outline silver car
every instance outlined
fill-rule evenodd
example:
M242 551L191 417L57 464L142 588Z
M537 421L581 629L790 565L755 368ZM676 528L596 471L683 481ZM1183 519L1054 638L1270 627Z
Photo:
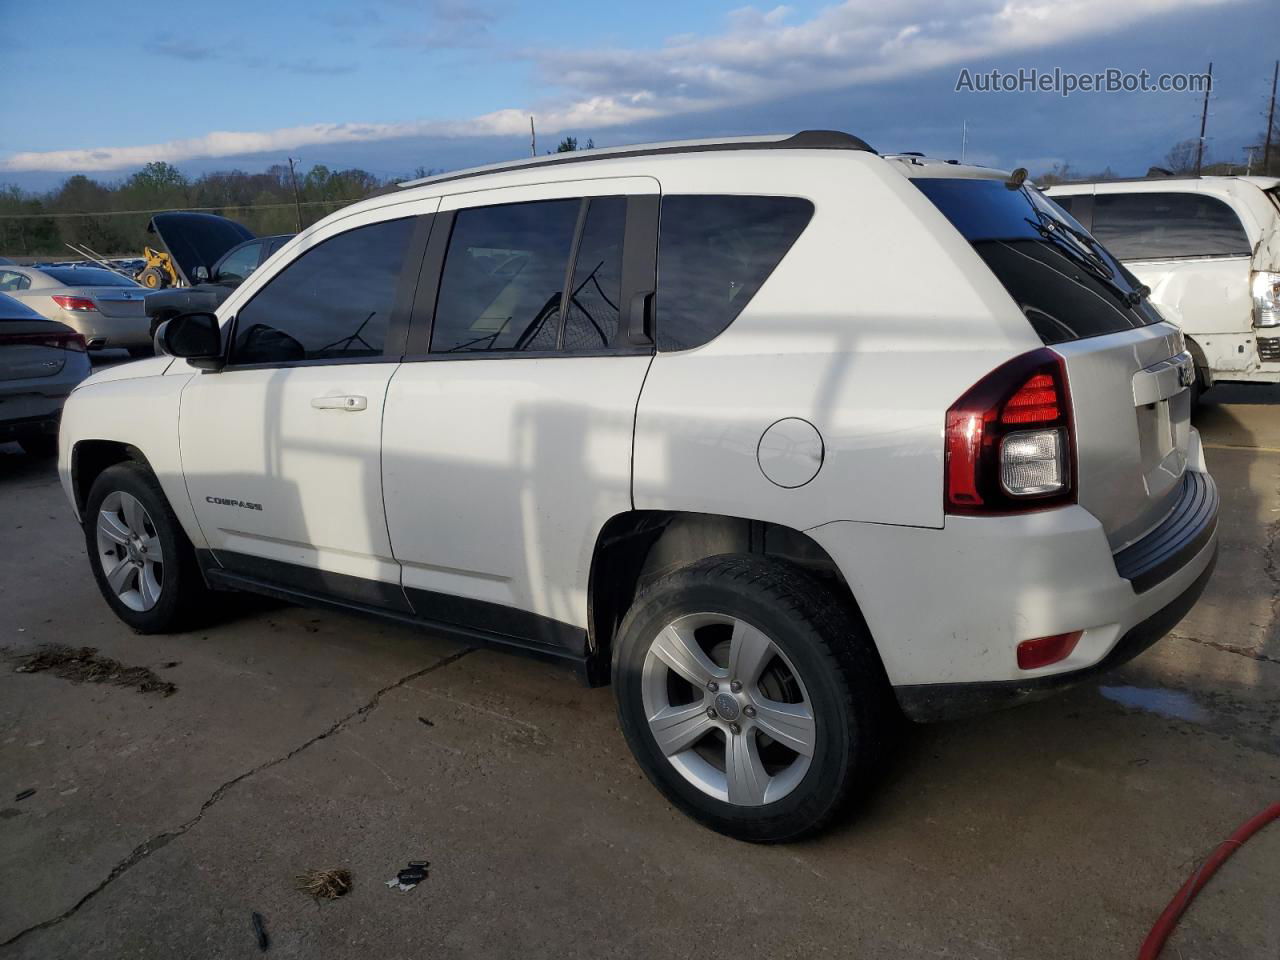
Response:
M4 265L0 268L0 291L25 303L46 318L67 324L83 336L90 350L109 348L125 348L134 356L150 356L153 352L148 319L143 308L146 289L128 277L95 266L30 266Z
M0 293L0 442L15 440L31 455L50 456L56 454L58 425L65 397L89 374L91 367L83 337L65 324L44 318L29 307L6 295Z

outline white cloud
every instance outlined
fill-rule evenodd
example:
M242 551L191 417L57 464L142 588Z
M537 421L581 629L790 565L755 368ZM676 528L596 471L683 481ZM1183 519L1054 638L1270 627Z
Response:
M845 0L796 23L789 7L743 8L731 13L722 32L705 36L682 35L653 50L585 50L530 54L545 82L567 94L551 107L510 107L462 121L395 124L322 123L262 132L216 132L200 137L139 146L15 153L0 162L0 170L101 171L132 167L157 159L176 163L191 159L290 150L309 145L374 141L413 136L457 137L519 134L527 130L530 111L536 113L539 132L550 136L566 130L594 130L699 110L737 106L785 96L881 82L948 65L962 65L995 56L1033 50L1104 34L1186 9L1229 3L1237 0L1021 0L904 0L891 6L876 0Z

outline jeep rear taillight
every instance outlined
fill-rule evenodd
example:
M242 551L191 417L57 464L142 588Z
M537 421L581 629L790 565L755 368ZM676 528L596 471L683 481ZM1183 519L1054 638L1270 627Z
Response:
M1012 359L976 383L948 410L946 419L945 510L953 514L1010 513L1074 502L1074 439L1066 372L1062 358L1045 347Z

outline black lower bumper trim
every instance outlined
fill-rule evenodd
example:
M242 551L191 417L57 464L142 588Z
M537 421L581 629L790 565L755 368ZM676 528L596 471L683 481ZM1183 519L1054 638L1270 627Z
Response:
M1192 559L1210 540L1217 527L1219 497L1215 482L1207 473L1188 470L1184 473L1178 499L1168 516L1154 529L1141 539L1115 554L1113 558L1119 575L1130 581L1135 592L1141 593L1162 582Z
M974 715L1041 699L1057 691L1104 674L1139 655L1165 636L1192 608L1204 590L1216 565L1218 553L1216 545L1210 562L1196 580L1174 600L1125 633L1109 653L1096 664L1076 671L1021 680L967 683L902 685L893 688L903 712L916 722L932 722Z

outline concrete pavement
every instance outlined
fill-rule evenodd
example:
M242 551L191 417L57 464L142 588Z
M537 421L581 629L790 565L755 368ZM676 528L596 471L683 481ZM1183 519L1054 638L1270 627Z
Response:
M857 814L828 834L804 844L763 849L702 830L669 808L633 765L615 723L610 690L587 690L554 668L393 626L258 601L232 607L210 628L183 636L137 637L112 617L91 580L82 539L49 466L0 446L0 642L11 657L51 642L93 646L127 664L148 666L179 687L172 697L0 670L0 957L251 957L259 954L249 916L263 914L273 957L736 957L1133 957L1150 924L1196 863L1242 821L1280 796L1280 639L1274 618L1280 579L1274 545L1280 526L1280 391L1218 387L1199 419L1223 498L1221 563L1204 599L1168 639L1113 676L1019 710L910 731L885 781ZM1218 873L1184 920L1166 956L1243 958L1280 956L1280 825L1260 834ZM317 904L291 887L296 872L349 867L356 886L344 899ZM409 894L382 884L415 859L431 860L430 878Z

